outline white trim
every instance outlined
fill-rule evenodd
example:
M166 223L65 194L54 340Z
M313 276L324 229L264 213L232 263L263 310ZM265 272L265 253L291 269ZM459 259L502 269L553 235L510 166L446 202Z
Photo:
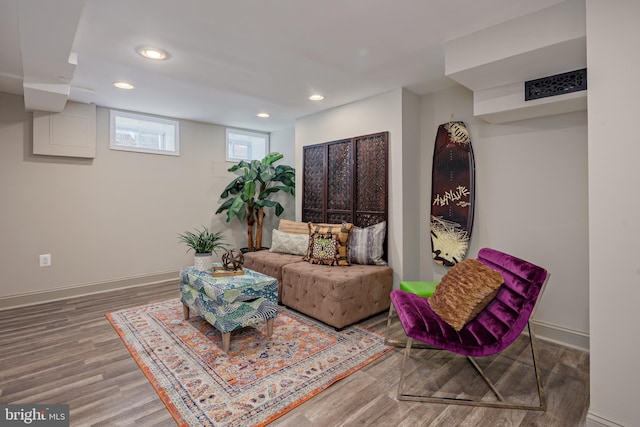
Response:
M601 417L592 413L593 412L588 412L586 419L585 427L623 427L623 425Z
M589 352L590 346L590 339L589 334L536 320L531 320L532 327L537 338L579 350Z
M0 297L0 311L3 310L27 306L66 299L75 297L102 293L120 289L129 288L162 283L176 281L176 289L178 289L177 284L180 272L177 270L171 270L147 275L135 276L107 281L78 285L69 286L52 290L37 291L8 296Z
M69 286L52 290L29 292L15 295L0 297L0 310L22 307L75 297L112 291L119 289L130 288L179 280L179 270L174 270L145 275L122 278L100 282ZM534 320L530 320L537 338L583 351L589 351L589 334ZM616 424L609 424L616 427Z
M176 156L180 156L180 142L179 121L149 115L126 112L112 109L110 112L110 149L114 150L166 155ZM134 147L130 147L116 144L116 130L115 122L117 117L127 118L157 124L173 127L174 150L169 150Z
M270 134L263 132L246 130L234 128L226 128L225 135L225 157L227 162L238 162L242 160L249 162L253 160L260 160L270 152ZM258 155L252 150L251 156L243 157L233 156L230 152L230 144L229 140L230 134L245 136L251 138L259 138L264 139L264 152L262 152ZM247 141L247 145L253 147L253 141Z

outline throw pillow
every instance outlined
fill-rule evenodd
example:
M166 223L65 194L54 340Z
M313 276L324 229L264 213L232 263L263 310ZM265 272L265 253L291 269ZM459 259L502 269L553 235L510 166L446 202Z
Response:
M281 219L279 223L278 230L288 233L303 234L309 237L309 232L308 223L304 222L293 221L291 220Z
M329 234L337 236L338 246L337 263L332 265L346 266L351 265L349 261L349 254L348 250L349 246L349 239L353 224L349 223L337 224L315 224L309 221L308 228L309 236L313 236L314 233L322 234L324 235ZM305 260L309 261L311 254L311 243Z
M434 312L444 321L450 325L458 332L482 311L496 295L504 280L501 274L474 259L467 259L453 266L441 280L434 293L427 301Z
M338 264L339 243L337 234L327 233L321 233L313 232L307 241L309 241L308 250L309 255L307 256L308 260L311 264L336 265Z
M274 252L305 256L307 254L309 239L308 234L287 233L279 230L274 229L272 235L272 241L270 251Z
M383 259L384 251L384 243L386 231L386 222L384 221L377 224L364 228L354 227L351 233L349 244L349 259L352 264L387 265L387 262Z

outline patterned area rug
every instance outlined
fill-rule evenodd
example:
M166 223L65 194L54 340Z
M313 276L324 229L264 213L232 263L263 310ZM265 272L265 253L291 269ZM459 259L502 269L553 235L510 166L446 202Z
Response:
M351 374L390 351L391 347L385 346L383 337L376 333L354 325L337 332L332 328L281 307L275 321L274 334L270 339L266 337L266 323L232 332L229 354L222 352L221 334L200 317L193 316L185 322L180 301L176 299L105 314L179 425L184 426L261 426L267 424L325 389L335 382Z

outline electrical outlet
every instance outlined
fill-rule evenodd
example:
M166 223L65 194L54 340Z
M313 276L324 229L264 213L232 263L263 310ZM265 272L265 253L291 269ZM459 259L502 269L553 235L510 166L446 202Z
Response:
M39 260L40 258L40 267L46 267L51 266L51 254L41 254Z

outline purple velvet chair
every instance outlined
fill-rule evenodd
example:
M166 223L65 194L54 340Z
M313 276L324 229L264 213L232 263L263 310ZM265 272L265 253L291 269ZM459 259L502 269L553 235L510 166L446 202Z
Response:
M478 257L479 261L502 274L504 282L495 298L472 320L463 327L459 332L455 330L432 311L427 299L399 290L392 290L391 299L408 339L407 340L398 391L398 400L412 400L443 403L451 403L478 406L503 407L526 409L546 409L537 363L534 334L530 327L529 322L547 279L547 271L531 263L493 249L486 248L479 250ZM414 339L427 344L436 350L447 350L467 357L499 399L493 401L438 397L408 394L403 393L406 366ZM473 357L491 356L502 351L512 344L521 334L525 327L528 328L534 372L537 384L539 405L508 403L480 368Z

